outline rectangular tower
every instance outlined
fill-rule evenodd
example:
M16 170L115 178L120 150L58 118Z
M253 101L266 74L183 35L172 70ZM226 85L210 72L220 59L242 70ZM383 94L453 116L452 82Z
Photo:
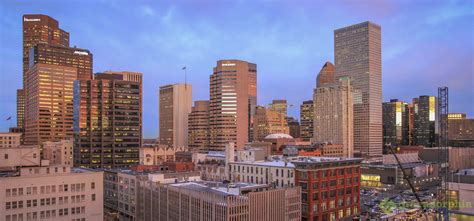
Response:
M434 96L428 96L424 95L414 100L414 120L413 137L414 145L420 145L430 147L438 146L437 145L436 129L437 123L437 98Z
M371 22L365 22L334 30L335 77L351 76L353 88L360 91L362 98L362 104L354 104L354 146L356 155L368 158L382 155L382 79L381 52L381 27Z
M300 136L305 140L311 140L309 139L313 138L314 110L313 100L307 100L309 101L304 101L302 105L300 107Z
M141 145L142 135L142 74L134 72L109 72L95 74L95 79L89 80L77 80L74 84L74 166L78 167L99 168L119 168L128 167L139 163L139 149Z
M388 102L383 102L383 144L390 144L395 147L402 145L409 145L409 118L408 105L406 102L400 101L396 99L393 99Z
M284 114L275 110L261 106L257 106L256 109L253 122L254 124L253 133L254 133L253 137L254 141L263 141L266 136L272 134L289 134L289 128Z
M190 149L199 150L204 150L208 148L209 144L209 101L205 100L206 101L195 101L190 114L188 116L188 145Z
M239 60L219 60L210 78L210 148L217 150L223 150L228 142L234 142L237 148L241 148L252 138L252 122L257 100L257 68L256 64L251 63Z
M318 88L315 89L313 97L314 101L314 141L319 142L325 142L343 145L343 155L346 157L353 157L353 128L353 96L354 92L349 79L347 78L342 78L339 80L332 83L319 84Z
M191 111L192 105L192 85L188 84L173 84L171 85L165 85L160 87L159 96L159 134L160 144L167 145L170 147L188 147L188 115Z

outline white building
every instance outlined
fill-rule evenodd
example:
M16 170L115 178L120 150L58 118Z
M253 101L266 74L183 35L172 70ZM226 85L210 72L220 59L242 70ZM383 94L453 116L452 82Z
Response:
M84 169L72 169L69 167L61 166L37 167L25 167L11 173L0 177L0 220L10 221L31 220L54 220L58 221L67 220L79 221L94 220L103 220L103 172L95 172Z
M277 161L266 161L244 162L233 162L229 163L230 177L231 182L246 182L260 184L271 184L277 187L293 187L295 184L294 179L295 181L295 169L294 165L290 162L281 160Z

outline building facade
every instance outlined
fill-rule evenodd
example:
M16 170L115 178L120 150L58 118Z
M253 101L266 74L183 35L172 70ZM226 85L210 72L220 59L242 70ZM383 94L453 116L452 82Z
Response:
M173 84L160 87L159 96L159 135L160 143L172 147L188 147L188 115L191 111L192 105L192 86L189 84Z
M305 140L310 140L313 138L314 122L314 109L313 100L307 100L309 101L304 101L302 105L300 107L300 137Z
M27 167L21 168L19 175L4 176L0 177L0 212L1 216L0 220L10 221L17 220L38 220L42 219L53 220L72 220L76 221L95 220L103 220L103 172L98 172L82 169L59 166L52 166L50 167Z
M20 133L0 133L0 148L12 148L17 147L21 145L21 138L22 134Z
M273 100L271 104L269 104L269 109L279 112L279 113L284 115L285 118L287 118L287 109L288 107L287 100Z
M301 203L299 187L289 188L273 189L265 185L257 185L241 183L224 185L216 183L194 182L187 182L178 184L162 185L158 185L150 183L144 185L140 190L144 194L140 194L139 203L140 217L136 220L151 221L186 220L191 220L202 221L206 220L239 221L294 221L301 220L300 201Z
M209 145L212 150L223 150L228 143L232 142L236 144L237 148L242 148L250 139L253 135L252 130L252 121L257 101L257 65L248 62L237 60L219 60L214 68L213 73L210 77L210 104L209 109L210 141Z
M25 90L23 89L18 89L17 92L17 128L25 129L24 128L24 123L25 105Z
M27 14L23 16L23 76L23 81L26 86L26 77L25 75L30 66L29 67L30 57L29 59L30 48L40 43L44 43L53 45L57 45L65 47L69 47L69 33L59 28L59 24L58 21L46 15L38 14Z
M292 137L296 138L300 138L300 124L298 120L292 117L288 117L287 120L288 125L289 129L289 133Z
M437 145L437 135L436 137L437 129L437 98L433 96L428 96L424 95L414 99L413 101L414 107L414 118L413 139L414 145L420 145L429 147L433 147Z
M330 220L343 220L358 215L360 211L360 164L363 159L353 158L325 158L309 157L291 162L295 165L295 183L302 188L302 220L313 220L317 221Z
M194 150L206 150L209 145L209 101L195 101L193 106L191 112L188 117L188 145L189 149Z
M408 113L409 108L407 103L396 99L391 99L390 102L384 102L382 105L383 111L383 144L390 144L395 147L402 145L409 145L409 111Z
M142 135L142 77L141 73L129 72L107 72L96 74L94 80L79 80L74 83L74 165L78 167L101 168L127 167L139 163L139 149L141 145Z
M43 64L49 64L62 66L73 67L77 68L77 80L88 80L92 79L93 63L93 56L91 52L85 49L78 48L74 47L66 47L58 45L54 45L42 43L38 43L30 48L29 55L29 66L30 68L36 64L40 63Z
M246 161L238 162L233 162L229 163L230 176L229 179L232 182L243 182L259 184L266 184L271 185L278 188L289 187L295 186L295 177L294 173L295 169L293 164L290 162L282 160L277 161L260 161L250 162Z
M61 66L46 64L37 64L28 70L27 75L27 83L25 88L26 92L25 126L24 139L25 144L29 144L34 145L41 144L45 141L56 141L73 138L73 83L77 76L77 69L72 67Z
M334 35L335 73L335 77L348 76L351 78L352 85L356 90L360 90L362 103L354 105L354 144L355 154L364 157L374 157L382 155L382 74L381 51L381 27L371 22L365 22L353 25L335 30Z
M327 76L321 76L328 72L321 71L318 80L324 80L324 82L318 82L319 87L314 90L313 98L314 100L314 142L325 142L343 145L343 155L346 157L353 157L354 153L354 131L353 124L354 120L353 115L353 111L354 97L351 82L348 78L342 78L336 81L333 79L332 83Z
M50 165L73 166L74 161L73 160L73 139L68 139L70 140L63 140L55 142L48 141L44 142L43 141L42 152L42 158L46 160L49 160Z
M448 116L448 138L450 146L462 146L469 147L467 146L474 147L474 119L470 118L466 118L466 114L454 113L449 113Z
M255 112L253 123L253 141L263 141L265 137L271 134L279 133L288 134L289 130L286 119L285 120L285 115L277 111L261 106L257 106Z

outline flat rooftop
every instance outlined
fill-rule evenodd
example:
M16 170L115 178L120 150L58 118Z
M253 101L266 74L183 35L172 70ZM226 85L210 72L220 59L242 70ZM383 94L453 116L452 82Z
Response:
M244 183L242 182L225 184L221 182L211 182L204 181L200 182L186 182L174 184L170 184L170 186L186 189L194 191L205 192L209 192L217 194L224 196L235 195L242 195L242 191L250 190L249 191L255 190L257 191L262 188L269 188L270 186L266 184L260 184Z

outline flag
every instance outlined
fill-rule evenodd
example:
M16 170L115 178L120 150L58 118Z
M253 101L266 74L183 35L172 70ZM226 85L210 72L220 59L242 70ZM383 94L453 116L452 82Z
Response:
M10 120L11 120L11 116L6 119L7 121Z
M186 69L186 66L185 66L181 69L184 70Z

